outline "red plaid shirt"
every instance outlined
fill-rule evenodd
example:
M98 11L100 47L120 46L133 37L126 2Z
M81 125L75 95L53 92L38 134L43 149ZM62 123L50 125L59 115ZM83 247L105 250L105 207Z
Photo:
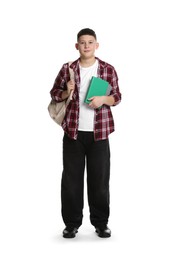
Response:
M79 59L78 59L72 63L70 67L72 68L74 72L75 88L72 101L69 104L67 108L65 117L62 123L63 130L67 133L70 138L76 140L78 135L79 113L79 98L80 80ZM114 131L114 121L110 107L104 104L101 109L94 109L94 138L96 141L106 139L108 138L108 135ZM119 90L118 81L118 77L116 72L113 66L103 61L96 57L99 63L98 69L97 73L99 77L109 82L112 87L110 94L114 97L115 101L114 106L118 104L121 100L121 94ZM67 89L67 83L70 79L69 72L69 64L65 63L62 67L57 76L54 83L53 87L50 92L52 99L54 99L58 102L62 101L61 95L63 91Z

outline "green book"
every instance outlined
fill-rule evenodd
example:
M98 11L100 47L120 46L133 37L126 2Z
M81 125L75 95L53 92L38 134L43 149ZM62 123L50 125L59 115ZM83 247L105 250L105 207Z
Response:
M95 77L93 76L90 82L86 95L84 102L88 104L91 102L89 99L90 98L94 96L104 96L109 95L111 88L111 87L107 81L102 79L98 77Z

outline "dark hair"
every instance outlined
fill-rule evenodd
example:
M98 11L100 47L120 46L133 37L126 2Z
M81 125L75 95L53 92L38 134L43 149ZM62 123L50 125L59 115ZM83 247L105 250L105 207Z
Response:
M83 28L85 29L80 30L77 35L77 42L81 36L86 35L91 35L92 36L97 40L96 34L92 29L88 28Z

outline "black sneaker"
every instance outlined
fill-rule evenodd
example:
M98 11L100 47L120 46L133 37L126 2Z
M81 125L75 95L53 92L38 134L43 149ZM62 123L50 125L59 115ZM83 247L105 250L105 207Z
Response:
M111 230L106 226L104 227L100 228L102 227L96 227L96 232L99 237L103 238L107 238L111 236Z
M63 237L66 238L74 238L75 237L77 232L78 232L78 229L76 228L66 227L63 231Z

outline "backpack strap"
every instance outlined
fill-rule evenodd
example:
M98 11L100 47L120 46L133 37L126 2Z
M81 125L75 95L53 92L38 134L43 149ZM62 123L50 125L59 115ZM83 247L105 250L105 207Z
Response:
M74 72L72 68L70 68L71 63L72 64L71 60L69 63L68 61L69 67L69 72L71 81L72 80L74 80ZM70 94L66 102L67 106L70 101L71 99L72 101L73 89L70 93Z

